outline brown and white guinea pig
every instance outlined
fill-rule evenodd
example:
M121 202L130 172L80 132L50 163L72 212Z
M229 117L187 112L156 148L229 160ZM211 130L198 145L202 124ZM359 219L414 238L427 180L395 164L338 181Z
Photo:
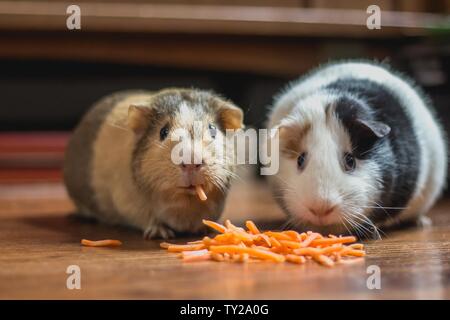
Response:
M79 213L108 223L128 225L142 230L146 238L162 237L166 238L174 236L178 232L196 233L202 229L202 219L218 219L223 209L225 197L235 170L233 162L217 158L214 149L225 143L225 129L240 129L243 125L243 114L241 109L209 92L189 89L167 89L159 92L137 91L128 91L115 93L102 99L85 115L71 137L66 153L64 169L64 180L69 194L78 208ZM181 129L188 133L193 133L195 123L200 124L202 135L200 139L202 149L188 149L200 162L174 163L171 150L179 143L170 138L172 133ZM192 142L194 135L187 135L184 142Z
M440 194L446 181L447 161L446 145L443 132L430 109L430 102L413 83L381 64L359 61L328 64L313 71L290 85L276 100L269 119L269 128L279 128L280 160L278 174L268 177L275 198L288 215L291 223L331 232L347 232L364 237L379 237L379 228L389 227L403 223L422 223L429 222L425 215Z

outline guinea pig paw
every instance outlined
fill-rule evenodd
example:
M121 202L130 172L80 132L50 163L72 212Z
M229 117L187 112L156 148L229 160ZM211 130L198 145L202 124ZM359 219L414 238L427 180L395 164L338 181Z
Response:
M431 226L432 226L432 221L429 217L425 216L421 216L417 219L416 223L418 227L427 228Z
M151 224L144 232L144 239L148 240L151 239L155 239L160 238L165 239L174 238L175 234L173 230L166 226L159 224Z

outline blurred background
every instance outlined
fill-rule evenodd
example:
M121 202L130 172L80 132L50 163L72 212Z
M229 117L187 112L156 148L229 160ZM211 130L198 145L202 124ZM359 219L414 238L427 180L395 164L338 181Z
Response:
M139 88L155 90L171 86L194 87L212 90L232 100L245 110L247 125L262 127L273 96L290 81L322 63L335 59L361 58L385 61L414 78L431 97L446 127L450 128L450 0L366 0L327 1L323 0L145 0L123 1L114 0L48 1L0 1L0 183L44 181L61 181L60 169L65 146L71 131L85 111L102 96L117 90ZM67 6L77 4L81 10L81 30L67 30ZM381 29L369 30L366 25L368 6L374 4L381 8Z

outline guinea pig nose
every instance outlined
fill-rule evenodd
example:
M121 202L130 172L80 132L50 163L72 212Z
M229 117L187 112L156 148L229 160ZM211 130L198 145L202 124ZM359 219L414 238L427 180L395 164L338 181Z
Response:
M319 216L325 216L329 215L333 211L335 207L334 206L332 207L325 207L318 209L309 208L309 209L314 215Z
M183 162L180 165L183 170L190 171L194 171L198 170L204 165L204 161L203 160L201 164L187 164Z

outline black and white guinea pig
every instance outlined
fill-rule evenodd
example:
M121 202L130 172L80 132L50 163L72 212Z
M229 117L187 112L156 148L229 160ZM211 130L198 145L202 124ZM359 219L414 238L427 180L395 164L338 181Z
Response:
M440 194L446 181L447 161L446 145L443 132L430 109L430 101L411 82L383 65L370 62L350 61L341 63L332 63L317 69L290 85L276 100L269 119L269 128L278 128L280 153L278 174L267 177L275 198L288 215L291 224L332 232L348 232L364 237L379 237L379 228L410 222L423 224L429 222L425 215Z

